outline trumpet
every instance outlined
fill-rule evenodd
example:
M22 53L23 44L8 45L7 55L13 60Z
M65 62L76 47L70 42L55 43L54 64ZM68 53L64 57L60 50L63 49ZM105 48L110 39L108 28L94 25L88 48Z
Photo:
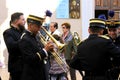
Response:
M69 67L65 61L60 57L58 53L54 50L54 51L51 52L51 53L55 60L64 71L64 72L68 72L68 70L66 69L64 69L64 65L63 67L64 63L69 70ZM44 38L43 35L39 32L40 39L44 46L45 45L47 44L46 38L45 40L45 36ZM49 35L50 39L52 35L49 34L50 36ZM55 40L54 37L52 37L53 39L51 40ZM46 32L47 32L47 31L46 30Z
M59 43L52 35L48 33L46 29L42 26L41 25L41 30L42 28L45 32L51 39L58 47L61 51L64 47L65 45L66 44Z

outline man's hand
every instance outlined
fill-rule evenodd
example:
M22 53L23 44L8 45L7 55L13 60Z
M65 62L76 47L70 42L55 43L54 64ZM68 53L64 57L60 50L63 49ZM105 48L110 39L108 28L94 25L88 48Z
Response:
M54 45L52 41L48 41L46 45L45 46L45 50L48 51L53 51L54 49Z

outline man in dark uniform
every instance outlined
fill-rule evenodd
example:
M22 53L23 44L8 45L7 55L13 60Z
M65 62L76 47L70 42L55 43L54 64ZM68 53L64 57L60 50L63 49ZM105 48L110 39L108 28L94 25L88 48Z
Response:
M5 42L8 50L9 55L8 58L8 72L10 72L10 76L11 80L20 80L22 69L22 60L21 56L22 56L20 51L18 47L19 40L24 30L25 20L24 15L23 17L23 13L19 12L15 12L17 13L14 13L11 15L10 28L4 31L3 35L4 39Z
M111 39L114 43L115 44L119 47L120 47L120 36L118 36L117 29L120 25L120 21L116 20L112 20L110 21L106 21L106 25L108 33L107 36L111 38Z
M110 37L110 38L116 46L120 47L120 36L116 35L119 33L117 33L117 29L120 25L120 21L118 20L110 20L112 21L107 21L106 24L107 29L108 33L107 36ZM118 62L117 58L111 58L113 64L113 68L111 68L111 73L114 80L117 80L120 72L119 65L120 67L120 62Z
M45 71L44 59L48 57L48 52L46 51L50 51L53 50L53 43L51 42L46 43L48 44L44 44L44 48L43 49L42 43L43 43L45 42L39 43L42 41L38 41L37 35L38 33L38 31L40 31L41 26L43 22L44 18L38 17L33 15L29 15L27 19L28 28L23 34L21 37L21 39L19 43L19 47L23 55L24 64L23 67L23 72L21 80L47 80L46 77L45 73L46 69Z
M105 27L105 21L100 19L90 19L90 25L88 30L90 34L88 38L83 41L79 44L77 49L77 53L73 58L70 65L74 68L79 70L80 72L83 71L86 73L83 76L83 80L111 80L111 76L109 74L109 70L111 67L111 63L110 59L111 55L113 57L120 57L120 49L114 45L112 41L111 41L109 37L105 36L102 35Z

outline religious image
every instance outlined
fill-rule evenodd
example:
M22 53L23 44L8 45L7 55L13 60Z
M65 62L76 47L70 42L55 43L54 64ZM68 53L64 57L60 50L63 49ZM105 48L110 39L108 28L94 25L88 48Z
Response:
M80 18L80 0L69 0L69 18L77 19Z

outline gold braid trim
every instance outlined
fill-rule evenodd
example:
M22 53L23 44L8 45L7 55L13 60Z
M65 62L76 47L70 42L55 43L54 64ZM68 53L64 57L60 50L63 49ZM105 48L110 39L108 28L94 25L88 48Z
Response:
M41 60L42 59L40 54L38 52L36 53L40 59Z
M108 36L104 35L99 35L99 37L101 37L105 39L110 39Z
M27 17L30 19L31 19L42 22L44 21L41 19L30 16Z
M97 20L93 20L89 22L92 23L99 23L106 24L104 23L106 22Z

